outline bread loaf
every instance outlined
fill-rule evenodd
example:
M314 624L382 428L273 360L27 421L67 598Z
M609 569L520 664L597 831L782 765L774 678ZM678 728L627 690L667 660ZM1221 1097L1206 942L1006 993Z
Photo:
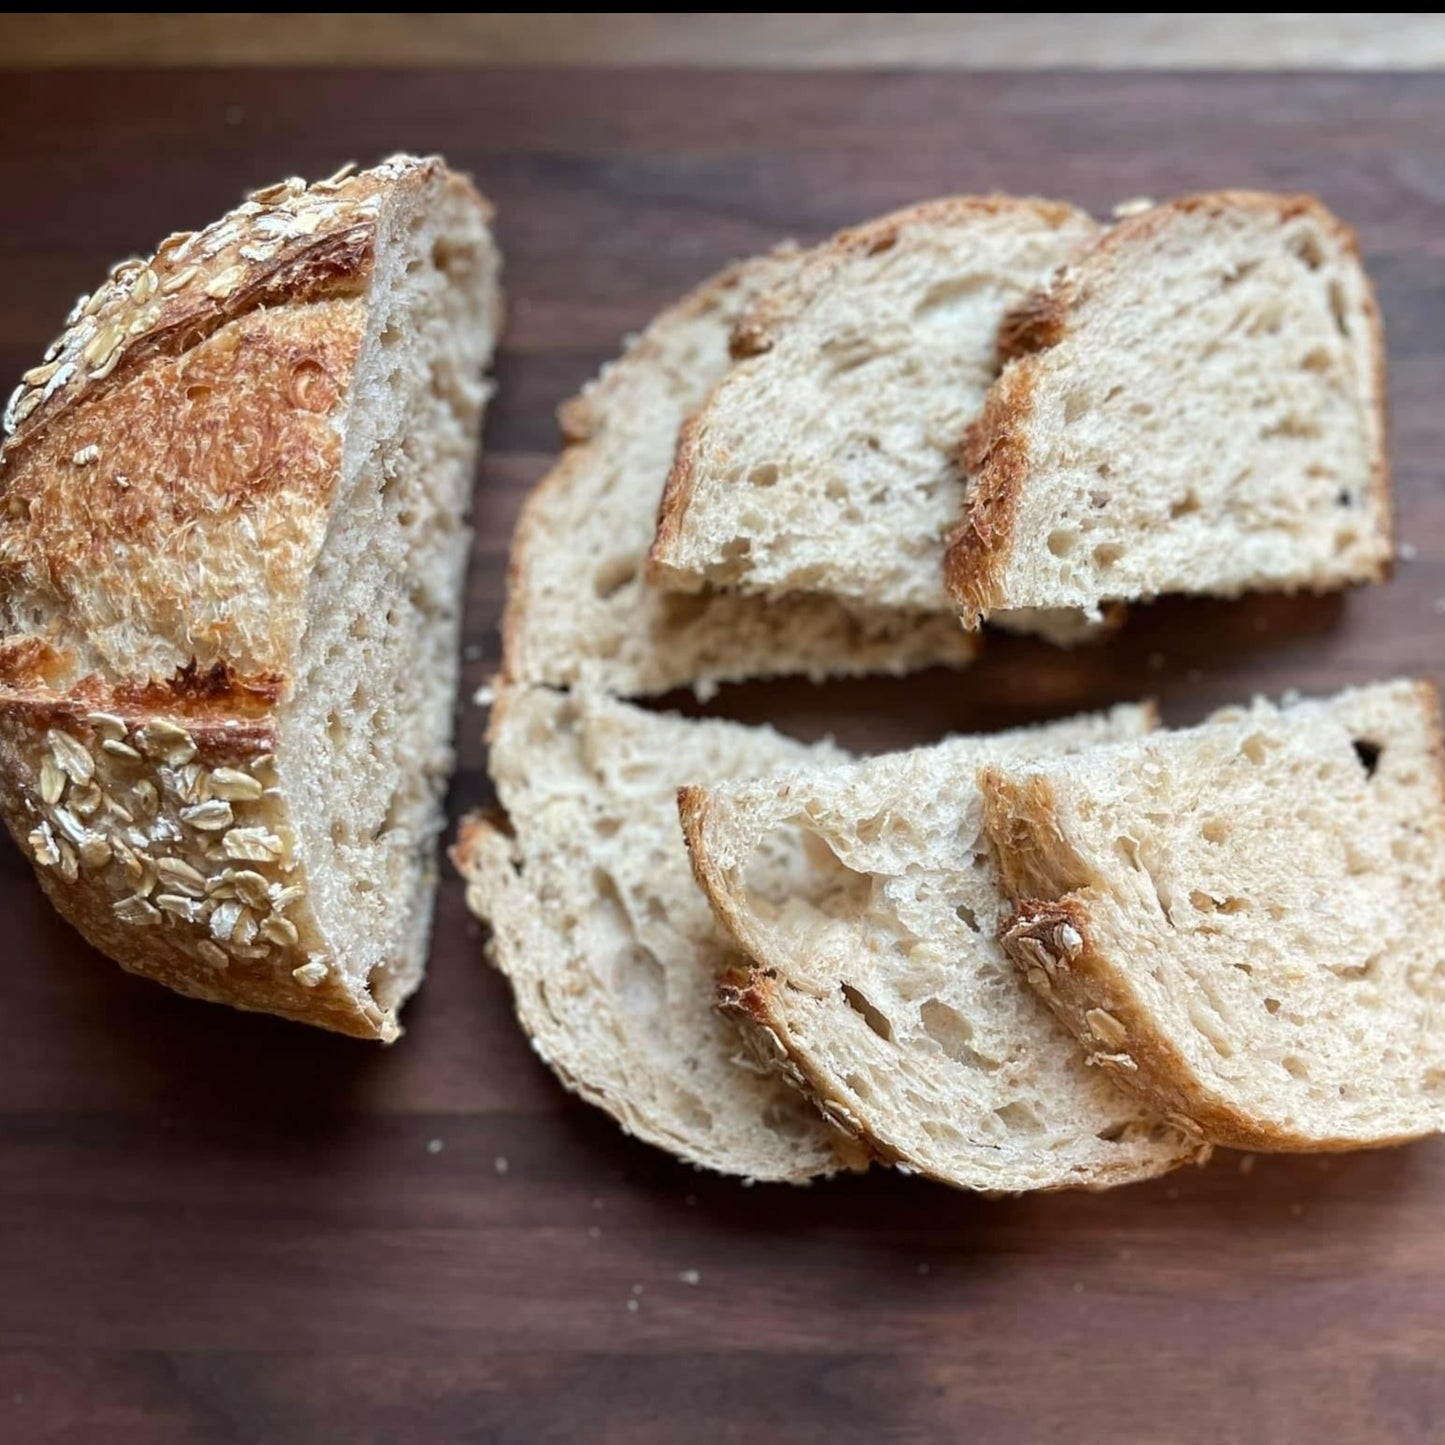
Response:
M151 259L126 261L71 313L67 329L8 402L0 465L0 809L58 911L121 966L188 994L372 1038L394 1038L398 1006L419 982L425 962L449 747L468 504L487 364L502 316L488 204L441 160L398 156L366 172L272 185L205 230L168 237Z

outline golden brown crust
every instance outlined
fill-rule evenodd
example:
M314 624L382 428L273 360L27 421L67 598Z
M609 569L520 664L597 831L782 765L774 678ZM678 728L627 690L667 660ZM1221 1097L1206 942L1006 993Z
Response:
M1066 288L1034 292L1008 311L999 325L997 348L1000 361L1006 362L1056 346L1065 333L1069 304Z
M58 911L123 967L184 993L372 1038L394 1038L397 1024L330 952L316 915L274 759L278 708L286 699L305 618L307 581L324 537L342 462L342 438L353 371L361 348L380 217L392 195L447 174L441 161L399 157L361 175L270 187L206 230L165 241L154 258L117 267L10 400L0 461L0 812Z
M214 695L165 714L118 696L107 699L92 682L70 694L8 695L0 702L0 811L56 909L91 942L127 969L191 996L310 1022L362 1037L392 1037L396 1027L364 992L333 966L308 898L308 885L274 767L275 725L270 714L243 716L230 704L234 694Z
M44 363L28 373L6 407L0 465L14 460L33 437L73 406L117 388L155 358L178 356L234 318L263 307L361 292L373 263L376 222L388 188L442 167L440 160L396 157L354 176L350 167L309 187L297 177L254 192L243 205L200 231L169 236L149 260L133 259L116 265L105 283L75 305L65 331L47 351Z
M684 522L694 493L698 472L697 459L700 452L700 431L705 424L706 402L703 409L685 422L679 432L674 460L667 476L659 503L655 535L647 556L645 575L649 583L696 591L702 580L672 567L666 558L680 539Z
M973 478L962 521L949 538L944 563L945 582L959 609L963 626L976 629L989 612L1003 605L1002 578L1013 548L1020 493L1028 475L1029 452L1025 422L1032 408L1034 374L1031 362L1027 358L1011 364L987 394L982 413L966 430L961 461L967 475Z
M0 590L56 618L55 642L70 641L76 672L98 670L116 677L135 665L133 634L143 633L154 653L138 661L154 670L224 661L248 671L280 669L293 652L304 620L296 589L319 549L342 457L342 415L365 328L364 301L352 298L254 312L228 324L178 359L161 359L90 401L77 401L29 439L0 477L6 517L0 523Z

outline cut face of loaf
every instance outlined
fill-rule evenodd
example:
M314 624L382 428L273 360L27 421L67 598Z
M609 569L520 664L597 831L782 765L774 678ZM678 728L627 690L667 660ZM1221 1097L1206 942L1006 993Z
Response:
M722 681L784 673L826 675L908 671L938 663L964 665L976 649L952 617L841 603L826 597L797 597L778 602L707 592L683 596L645 586L643 569L679 430L729 366L728 338L735 322L757 296L799 268L801 253L782 251L742 263L710 279L655 319L637 340L559 415L567 446L555 467L529 497L515 531L505 618L503 673L510 682L569 686L582 682L627 696L690 686L705 695Z
M967 435L963 459L974 484L947 556L948 583L968 627L1013 608L1071 609L1092 619L1104 604L1178 592L1232 596L1248 590L1325 590L1383 577L1391 555L1388 473L1383 423L1384 353L1378 309L1352 233L1312 197L1233 192L1184 198L1120 222L1092 251L1006 320L1000 345L1014 356Z
M425 961L450 740L466 525L487 365L500 322L499 261L484 200L439 160L398 157L359 175L273 186L204 231L169 238L151 260L124 263L88 302L9 407L0 494L0 806L56 907L93 943L127 968L194 996L270 1012L364 1037L394 1038L397 1008L420 980Z
M507 688L494 707L490 736L492 773L510 821L467 819L453 857L468 882L468 904L491 928L491 958L511 982L518 1014L537 1051L568 1087L611 1114L630 1133L705 1168L762 1180L803 1181L838 1169L857 1156L784 1081L748 1058L736 1028L712 1007L717 973L737 958L692 879L676 810L676 789L689 781L709 782L842 756L826 744L810 748L767 729L656 714L584 693ZM795 862L780 857L770 871L773 887L790 889Z
M661 512L650 564L658 583L683 591L707 585L768 593L821 593L862 603L937 612L950 608L942 577L943 546L964 499L954 453L959 435L976 414L998 369L996 334L1006 311L1093 240L1098 228L1082 211L1052 202L993 197L948 199L927 203L843 233L757 299L733 334L737 360L682 436Z
M1445 905L1445 825L1438 699L1428 685L1402 682L1347 691L1332 700L1277 707L1261 702L1180 733L1159 734L1067 760L995 761L982 774L988 830L1001 854L1004 886L1018 910L1003 939L1014 963L1101 1066L1156 1109L1185 1116L1216 1142L1262 1149L1333 1149L1389 1143L1438 1130L1445 1119Z
M897 755L682 792L680 808L696 872L718 916L750 959L722 987L723 1001L794 1071L797 1081L835 1119L866 1140L879 1155L958 1187L1004 1191L1103 1186L1149 1177L1199 1155L1201 1147L1086 1064L1084 1053L1014 973L995 936L1006 910L982 831L982 803L973 781L979 762L1068 754L1143 732L1153 723L1150 709L1123 706L1112 713L987 737L962 737Z

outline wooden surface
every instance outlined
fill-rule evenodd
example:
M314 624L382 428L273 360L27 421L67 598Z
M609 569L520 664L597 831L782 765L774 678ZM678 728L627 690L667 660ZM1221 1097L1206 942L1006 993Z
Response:
M438 12L238 13L54 13L0 14L0 68L88 65L310 65L367 64L608 66L729 65L776 69L875 66L1029 70L1050 67L1232 69L1307 68L1358 70L1438 68L1445 63L1445 18L1437 13L1378 12L1250 13L893 12L743 13L442 13Z
M562 1091L526 1048L450 876L441 899L431 977L389 1051L185 1001L123 976L53 918L10 844L0 849L4 1032L0 1050L0 1440L209 1445L221 1442L926 1441L1428 1442L1445 1432L1445 1144L1329 1159L1221 1159L1209 1168L1107 1195L985 1201L884 1173L796 1192L702 1177L635 1143ZM726 258L952 189L1003 186L1065 196L1102 210L1118 198L1224 183L1313 188L1359 226L1388 320L1401 532L1415 553L1390 586L1345 599L1159 604L1102 649L1066 654L1004 638L969 675L834 687L756 686L725 691L716 708L870 745L1016 721L1156 691L1175 721L1257 690L1322 689L1400 672L1438 672L1445 604L1445 81L1410 79L597 75L446 73L13 76L0 94L0 373L34 363L74 296L126 252L221 212L244 186L405 147L443 148L498 201L512 312L481 480L467 628L470 684L494 664L506 538L521 497L556 445L551 410L658 307ZM477 711L464 713L457 807L486 798Z

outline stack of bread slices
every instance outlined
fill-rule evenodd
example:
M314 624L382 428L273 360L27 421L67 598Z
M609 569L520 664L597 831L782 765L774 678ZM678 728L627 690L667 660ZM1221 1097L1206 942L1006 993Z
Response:
M728 720L676 716L630 700L688 686L706 700L722 681L790 673L827 676L969 664L985 622L1070 645L1095 643L1156 594L1335 589L1385 578L1392 554L1381 323L1352 233L1311 197L1225 192L1121 207L1107 226L1068 204L993 196L932 201L849 230L812 250L782 249L730 268L666 311L560 415L566 447L519 520L488 741L501 811L465 820L454 854L536 1049L568 1085L637 1135L699 1165L756 1179L804 1180L881 1161L972 1190L1108 1187L1206 1158L1214 1143L1257 1149L1340 1149L1403 1141L1445 1125L1445 800L1438 699L1424 682L1373 683L1324 700L1257 701L1170 732L1148 702L864 759Z

